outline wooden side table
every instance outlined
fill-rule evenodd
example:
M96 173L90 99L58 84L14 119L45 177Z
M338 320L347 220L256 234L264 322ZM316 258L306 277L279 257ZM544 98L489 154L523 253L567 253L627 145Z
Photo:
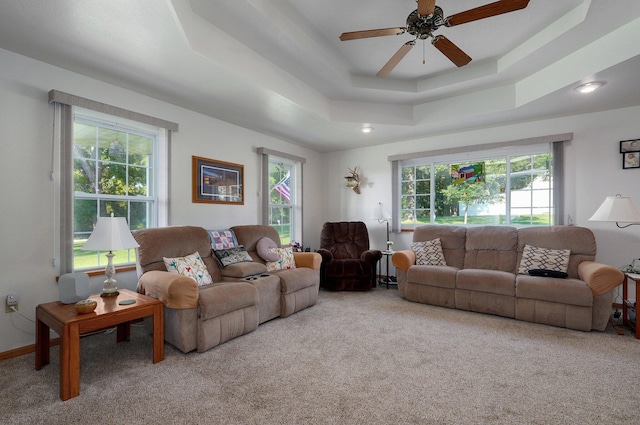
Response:
M120 289L120 294L116 297L102 297L93 294L90 298L96 300L98 304L93 312L79 315L75 310L75 304L63 304L59 301L38 305L36 309L36 330L35 369L39 370L50 362L50 339L49 330L53 329L60 337L60 399L65 400L78 396L80 392L80 335L117 326L117 342L130 340L130 322L148 316L153 316L153 364L164 360L164 318L162 302L153 298L124 289ZM133 304L123 305L119 303L126 300L135 300Z
M640 274L625 273L625 280L623 284L623 301L622 305L623 313L623 324L631 328L635 333L636 338L640 340L640 326L639 328L638 323L637 308L635 312L636 316L633 322L629 319L628 292L628 284L634 282L635 286L636 299L637 299L640 279Z

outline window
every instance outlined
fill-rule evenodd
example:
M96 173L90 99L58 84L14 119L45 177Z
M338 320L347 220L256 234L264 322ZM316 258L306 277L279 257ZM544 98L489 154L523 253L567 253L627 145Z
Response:
M400 186L400 215L402 228L411 228L417 225L432 223L441 224L546 225L554 224L555 210L553 200L553 157L549 144L520 146L504 149L498 153L490 151L461 154L442 155L437 157L414 159L401 161L399 182Z
M280 236L281 244L289 244L292 240L295 241L295 215L293 211L295 203L295 165L272 158L269 162L269 215L268 224L276 228Z
M89 111L76 110L73 121L73 185L74 189L73 204L73 269L93 268L106 265L106 257L102 253L80 249L91 234L98 217L105 217L112 214L117 217L125 217L132 230L157 226L158 199L157 194L159 129L148 126L115 123ZM135 262L135 249L115 252L114 264L123 264Z
M60 274L73 272L75 268L99 267L105 263L104 254L101 259L96 253L90 255L93 259L80 263L78 244L80 238L86 238L98 216L109 212L120 213L127 218L132 229L155 226L166 226L168 222L168 192L169 170L168 152L172 133L180 129L176 123L56 90L49 90L49 100L54 106L54 141L59 141L59 183L56 195L59 211L59 258L53 258L53 264L59 264ZM134 262L132 251L115 257L117 262ZM95 217L90 226L88 216ZM74 211L79 220L74 221ZM79 261L76 266L76 252Z
M262 223L277 228L282 245L294 243L303 244L302 223L303 214L302 189L303 166L306 160L286 153L274 151L260 146L257 151L262 157Z

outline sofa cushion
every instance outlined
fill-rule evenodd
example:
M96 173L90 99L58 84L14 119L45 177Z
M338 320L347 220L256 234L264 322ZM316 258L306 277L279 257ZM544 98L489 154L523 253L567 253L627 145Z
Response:
M539 277L524 275L518 275L516 278L516 297L521 298L559 303L570 305L591 307L593 303L593 295L590 288L581 280L569 278L568 279Z
M307 268L297 268L295 269L282 270L274 273L280 278L281 290L282 294L287 294L295 292L307 287L311 287L315 285L319 285L319 275L318 271Z
M268 271L295 269L296 267L292 249L290 246L285 248L271 248L272 251L278 256L278 260L274 261L267 261L266 266Z
M443 288L455 289L456 275L459 269L451 266L428 266L430 265L420 266L416 265L409 268L407 272L407 282L432 286Z
M182 257L174 257L172 258L162 257L168 272L175 273L194 279L199 286L211 284L213 283L212 278L207 269L199 253L195 251L195 253Z
M522 255L518 272L518 274L528 274L528 271L532 269L546 269L566 273L569 261L571 251L569 249L557 250L526 245L525 246Z
M411 248L416 254L416 265L446 266L446 262L443 253L440 239L437 238L429 241L413 242L412 241Z
M239 244L243 245L249 253L255 253L257 250L257 242L264 237L268 237L274 241L279 247L281 244L280 237L277 231L274 227L266 225L240 225L231 227L235 234Z
M467 229L466 237L464 269L475 269L498 270L516 274L517 266L517 253L518 231L515 227L507 226L480 226Z
M496 270L472 269L463 269L458 271L456 279L456 289L462 289L479 292L504 295L511 296L515 296L515 274Z
M243 262L249 262L254 261L241 244L240 246L219 250L214 250L214 253L224 268L232 264Z
M432 240L436 238L440 239L444 257L447 265L459 268L464 267L465 244L467 228L463 226L441 225L425 225L414 228L413 242L425 241Z
M273 250L278 247L275 241L268 237L263 237L257 242L256 246L256 250L259 256L265 261L278 261L280 258L278 252Z
M136 268L139 279L146 272L154 270L165 271L166 267L162 257L176 257L189 255L195 252L199 252L214 282L221 281L221 277L217 260L213 254L211 247L211 239L206 229L195 226L170 226L163 227L143 229L132 232L134 237L140 246L136 250Z
M578 278L578 265L584 261L595 261L595 258L597 250L595 237L593 233L590 229L578 226L532 226L518 229L518 251L521 255L526 245L549 248L550 249L569 249L571 252L569 263L566 271L570 278Z
M225 277L242 278L249 276L258 275L266 272L268 270L264 264L257 262L249 262L248 261L231 264L221 269L221 275Z
M254 286L248 283L240 282L232 282L230 283L219 283L201 290L199 296L198 304L200 312L200 320L208 320L220 316L224 314L248 307L257 305L258 301L258 291Z

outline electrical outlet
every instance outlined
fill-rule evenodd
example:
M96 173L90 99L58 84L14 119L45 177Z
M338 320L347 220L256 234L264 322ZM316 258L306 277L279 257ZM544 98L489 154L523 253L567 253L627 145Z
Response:
M6 299L5 312L6 313L11 313L19 310L18 299L17 295L13 294L9 294Z

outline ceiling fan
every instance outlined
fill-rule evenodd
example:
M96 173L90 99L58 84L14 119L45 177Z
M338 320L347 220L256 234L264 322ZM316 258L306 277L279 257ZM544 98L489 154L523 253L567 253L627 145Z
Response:
M450 27L506 13L526 8L530 0L502 0L454 14L445 18L442 9L435 4L437 0L416 0L417 8L407 18L405 27L398 27L348 32L342 33L339 37L341 41L408 33L416 37L415 39L407 42L396 52L377 74L378 77L386 77L412 48L418 39L424 40L432 37L432 44L458 67L468 64L473 59L443 35L434 35L433 32L442 26Z

